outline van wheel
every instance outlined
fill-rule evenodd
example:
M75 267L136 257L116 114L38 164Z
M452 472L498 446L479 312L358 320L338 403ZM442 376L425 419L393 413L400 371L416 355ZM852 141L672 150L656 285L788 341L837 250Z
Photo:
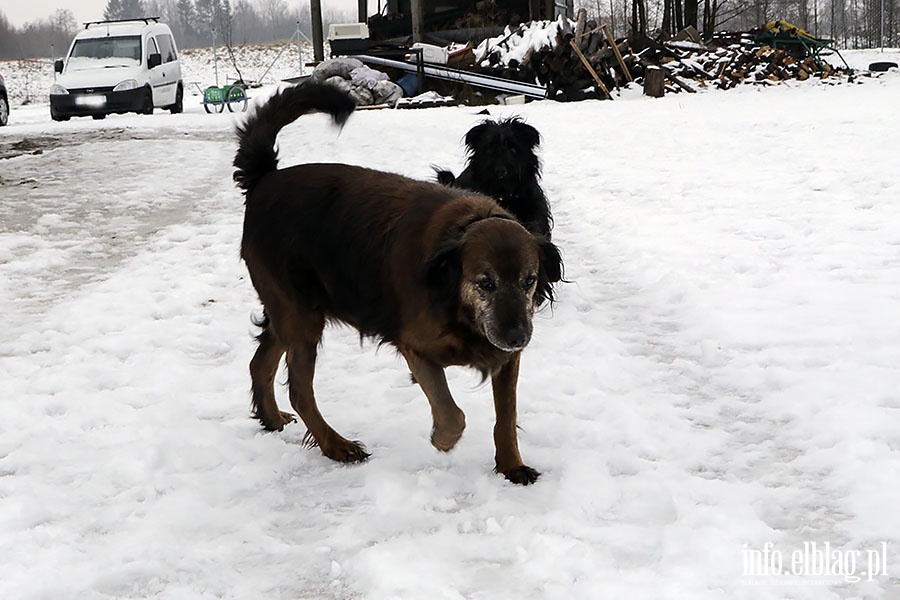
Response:
M171 114L177 114L183 112L183 86L179 83L176 94L176 98L175 103L167 107Z
M141 114L149 115L153 113L154 108L152 94L151 90L149 88L145 90L145 92L142 103Z
M0 126L4 126L8 124L9 110L9 106L7 98L0 96Z
M104 113L97 113L99 114L95 114L91 115L94 120L100 120L105 119L107 115Z

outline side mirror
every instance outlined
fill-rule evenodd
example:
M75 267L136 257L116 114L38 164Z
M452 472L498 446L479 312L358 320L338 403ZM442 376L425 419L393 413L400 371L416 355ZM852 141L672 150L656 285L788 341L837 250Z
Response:
M63 70L64 64L63 60L61 59L57 59L54 63L54 71L59 74L61 74Z
M160 53L154 53L149 55L148 60L148 69L152 69L161 65L162 63L162 57Z

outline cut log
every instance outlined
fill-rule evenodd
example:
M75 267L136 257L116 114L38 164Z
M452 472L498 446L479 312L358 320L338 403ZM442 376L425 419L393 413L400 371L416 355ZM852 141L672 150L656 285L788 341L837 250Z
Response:
M566 45L575 35L573 29L568 19L563 18L560 22L558 29L558 36Z
M586 56L591 56L597 53L603 43L603 39L599 32L592 32L588 37L588 42L587 47L585 51Z
M576 23L574 31L574 35L576 39L582 38L586 30L587 12L585 8L579 8L576 15Z
M664 96L665 90L665 82L666 76L665 72L662 68L654 66L650 66L645 71L644 79L643 94L651 97L660 98Z

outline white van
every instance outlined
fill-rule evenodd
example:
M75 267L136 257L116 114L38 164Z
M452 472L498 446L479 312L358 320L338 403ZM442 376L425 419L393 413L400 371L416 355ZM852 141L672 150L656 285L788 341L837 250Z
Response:
M156 17L138 19L86 23L85 28L77 33L64 60L56 60L54 67L58 77L50 92L51 117L56 121L67 120L72 116L91 116L96 119L103 119L107 114L133 112L151 115L155 107L160 107L176 113L182 112L184 91L177 48L171 30Z

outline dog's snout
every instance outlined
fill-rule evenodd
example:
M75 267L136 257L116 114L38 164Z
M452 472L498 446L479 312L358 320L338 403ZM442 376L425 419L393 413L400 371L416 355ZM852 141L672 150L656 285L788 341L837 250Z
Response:
M523 326L517 326L507 332L506 337L506 343L508 347L516 350L524 348L529 342L529 334Z

